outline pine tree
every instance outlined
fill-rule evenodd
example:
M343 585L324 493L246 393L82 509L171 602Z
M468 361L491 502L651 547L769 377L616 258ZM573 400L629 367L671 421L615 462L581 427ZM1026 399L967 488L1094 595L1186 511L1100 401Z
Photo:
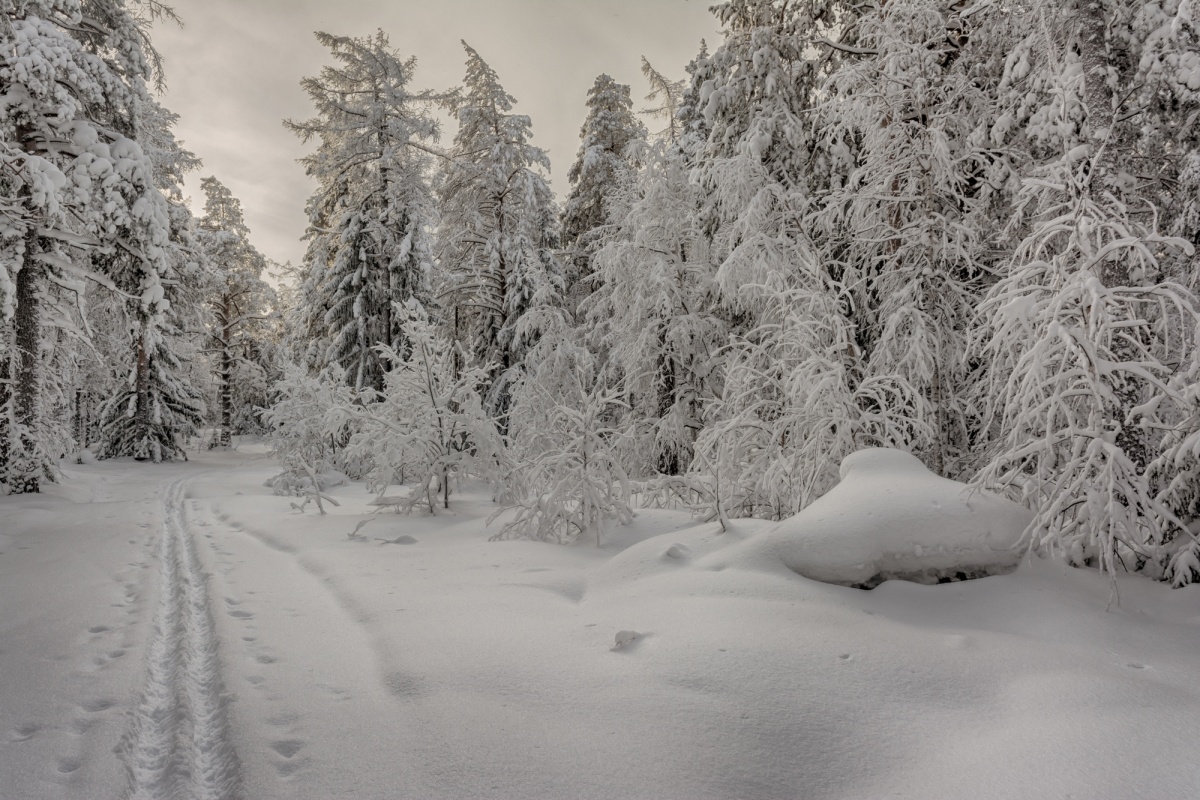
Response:
M274 293L261 277L267 261L250 242L240 203L224 185L214 177L207 177L201 183L206 196L205 214L200 223L200 244L216 275L209 303L212 313L210 340L217 380L218 418L210 447L229 447L231 433L240 432L238 422L248 416L244 403L235 403L235 397L247 388L248 377L262 369L254 357L262 352L262 346L258 343L264 323L269 321L273 313Z
M568 174L571 187L566 199L562 217L562 242L569 254L572 266L569 282L576 298L586 295L588 288L583 283L591 272L590 253L596 248L598 231L607 221L607 202L610 194L630 180L634 169L627 153L630 144L647 138L645 127L633 113L629 86L616 83L608 74L601 74L596 80L587 97L588 114L581 129L581 144L577 157Z
M3 255L0 259L0 318L13 321L12 358L8 370L15 387L6 404L11 414L0 469L11 492L36 492L50 472L50 455L44 447L43 351L49 286L82 278L120 284L147 317L164 313L168 306L163 285L169 229L167 205L156 186L151 163L135 141L139 112L149 104L146 82L153 70L144 24L118 0L33 0L0 8L0 82L9 98L21 98L0 123L0 155L7 167L0 179ZM86 253L96 249L124 254L92 260Z
M543 150L530 144L531 122L528 117L511 113L515 100L504 91L495 72L482 59L477 52L464 43L468 58L464 93L452 103L460 124L439 185L440 226L437 237L438 254L446 288L442 294L447 326L453 330L454 341L463 342L473 365L488 369L489 379L486 408L489 414L501 417L509 405L510 370L519 365L537 332L522 321L533 305L557 304L562 288L561 270L553 251L557 236L553 195L545 177L551 165Z
M371 38L354 38L317 33L318 42L329 48L339 66L324 68L319 76L301 82L316 107L316 118L284 123L304 141L319 140L316 152L302 160L308 172L320 185L307 204L310 222L298 327L300 336L308 343L307 363L312 370L338 363L353 387L382 389L385 366L375 348L384 344L401 353L404 349L402 326L392 313L396 303L405 304L411 298L425 299L432 261L429 230L434 207L428 181L430 144L436 140L439 126L424 108L437 97L409 89L416 59L403 60L390 46L386 35L381 31Z

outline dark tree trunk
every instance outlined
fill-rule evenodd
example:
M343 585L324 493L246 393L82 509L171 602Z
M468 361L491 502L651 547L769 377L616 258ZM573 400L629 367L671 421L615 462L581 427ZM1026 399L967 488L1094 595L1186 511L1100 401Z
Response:
M25 236L25 252L22 267L17 276L16 297L16 311L14 319L16 358L14 397L14 418L20 429L18 441L13 442L18 451L13 456L24 464L20 475L14 475L10 489L15 493L40 493L42 466L38 437L41 421L41 385L40 364L41 292L45 268L36 257L38 241L35 228Z
M151 425L150 390L150 358L146 344L147 329L144 321L139 327L135 340L135 387L136 397L134 422L135 430L141 432L147 441L151 438L149 434ZM139 460L146 460L152 454L146 453L140 453L135 457Z
M225 448L230 447L233 412L232 386L234 365L231 337L231 325L233 310L231 296L225 295L218 310L218 323L220 327L220 365L219 386L220 417L219 428L214 438L213 446Z

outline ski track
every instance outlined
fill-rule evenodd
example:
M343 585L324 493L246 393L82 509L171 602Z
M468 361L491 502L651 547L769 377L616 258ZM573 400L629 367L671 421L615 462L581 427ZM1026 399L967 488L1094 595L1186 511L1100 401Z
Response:
M206 575L202 572L186 519L184 485L182 478L165 486L163 525L157 553L160 572L160 595L148 648L144 688L123 748L129 779L125 797L129 800L239 800L242 796L240 766L230 735L217 644L208 596Z

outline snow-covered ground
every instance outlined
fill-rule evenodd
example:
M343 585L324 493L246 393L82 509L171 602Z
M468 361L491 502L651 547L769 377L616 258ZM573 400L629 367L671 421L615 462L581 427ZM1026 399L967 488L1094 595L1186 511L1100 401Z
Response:
M278 468L258 447L200 456L187 464L152 466L128 462L66 467L68 480L42 495L0 498L0 796L7 799L144 797L343 798L631 798L697 800L708 798L1186 798L1200 796L1200 766L1192 733L1200 716L1200 588L1173 591L1140 578L1118 580L1119 606L1107 578L1045 561L1024 563L1012 574L934 586L889 581L870 592L808 580L770 559L736 557L772 534L767 525L740 521L727 534L672 510L641 510L633 525L612 532L604 547L487 541L488 494L467 491L444 517L373 514L360 484L331 491L341 504L327 515L299 514L262 484Z

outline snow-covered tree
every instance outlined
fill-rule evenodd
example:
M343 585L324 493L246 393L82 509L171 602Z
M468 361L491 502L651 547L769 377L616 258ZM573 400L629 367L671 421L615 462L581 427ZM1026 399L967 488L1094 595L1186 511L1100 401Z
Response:
M383 344L401 353L405 346L400 321L393 315L394 304L425 297L432 261L429 226L435 213L428 178L430 144L436 140L439 126L425 107L436 97L410 89L416 59L402 59L391 47L383 31L365 39L317 33L318 42L329 48L337 64L302 82L318 111L314 119L286 123L304 142L318 140L316 151L302 160L308 172L320 185L307 204L310 222L296 334L307 344L307 364L316 371L334 363L341 366L353 387L382 389L385 366L376 347Z
M662 121L666 127L653 135L657 138L665 138L668 142L677 143L682 135L682 123L679 116L687 86L687 81L669 79L653 67L643 55L642 60L642 72L650 86L651 91L646 95L645 100L654 104L640 112Z
M543 323L546 333L527 360L527 369L514 389L515 399L509 432L511 444L506 508L517 508L516 514L492 539L525 538L563 543L580 537L593 538L600 546L604 525L612 520L624 525L632 519L630 482L624 464L631 431L622 389L605 386L593 356L579 340L578 333L569 329L562 311L547 311Z
M100 458L125 457L158 462L187 458L179 438L197 434L203 419L203 405L199 392L185 380L183 365L169 342L180 333L165 317L147 325L135 319L130 331L134 359L125 382L101 410L100 451Z
M100 412L98 436L100 457L132 456L140 460L163 461L186 456L178 440L197 433L202 423L203 403L196 385L191 363L200 359L198 343L203 321L203 295L209 275L207 262L196 253L195 221L183 198L182 185L185 174L198 168L200 161L177 141L172 130L178 117L150 98L143 101L138 113L136 136L153 169L154 182L167 202L168 239L163 249L166 259L162 280L167 310L150 315L139 303L129 301L138 274L131 269L128 255L106 260L115 286L126 298L119 309L125 330L115 363L121 378L115 386L108 386Z
M586 295L587 287L578 283L590 274L590 253L595 246L598 229L607 222L607 202L609 195L629 181L634 170L627 151L630 144L646 138L646 129L633 112L629 86L618 83L605 73L597 77L587 96L588 113L581 129L581 144L576 160L568 172L571 188L567 195L562 216L562 242L570 256L572 269L568 280L579 297Z
M532 305L557 304L562 288L561 270L553 251L557 235L553 194L546 180L550 162L543 151L530 143L531 123L529 117L511 113L515 100L504 91L496 74L473 49L463 43L468 56L464 91L452 101L460 125L438 186L440 221L436 243L444 286L441 296L446 325L470 356L472 366L490 365L486 404L489 415L500 416L508 410L511 370L521 362L531 343L520 332L536 333L520 322Z
M10 491L35 492L49 473L49 455L42 445L44 363L42 357L49 287L90 278L125 291L145 316L162 315L168 306L162 281L170 232L167 204L155 184L152 164L135 141L139 112L149 104L146 82L153 70L144 25L120 0L35 0L0 5L0 83L8 110L0 121L0 156L5 166L0 182L0 317L13 323L10 376L14 387L6 405L11 413L0 468Z
M639 157L644 164L626 199L612 205L612 233L593 258L598 288L585 304L593 337L624 387L638 428L638 463L630 466L640 473L678 474L689 467L696 435L702 426L703 405L717 395L720 352L728 337L725 323L716 312L717 294L708 238L700 228L699 210L702 204L699 186L691 182L683 153L667 140L647 146Z
M824 85L825 98L815 106L813 171L820 177L810 190L814 208L809 217L822 263L851 299L846 309L853 329L853 349L864 378L900 379L916 392L914 412L933 423L923 429L935 438L913 442L914 451L935 473L957 476L970 450L971 410L968 401L966 348L973 315L997 247L999 229L984 181L1004 182L1013 168L997 155L989 138L995 82L982 79L971 60L980 48L969 48L966 59L947 32L956 30L951 6L934 0L910 0L866 10L855 25L857 52L843 59Z
M1037 513L1031 529L1035 546L1063 550L1072 563L1095 565L1106 571L1146 568L1184 583L1179 572L1190 570L1191 550L1163 547L1190 535L1154 480L1164 444L1187 442L1197 422L1185 383L1174 379L1195 364L1200 310L1192 293L1163 273L1172 250L1191 258L1191 243L1161 232L1154 202L1163 193L1141 176L1136 99L1142 86L1153 78L1154 58L1132 62L1126 55L1140 49L1136 28L1129 23L1140 4L1120 0L1038 8L1027 35L1009 55L1003 86L1006 110L1024 133L1037 163L1018 196L1013 225L1022 239L981 309L980 355L987 367L988 440L993 458L981 477L988 483L1015 487ZM1183 85L1180 100L1194 99L1195 90ZM1169 473L1158 478L1174 496ZM1175 432L1164 443L1161 429Z
M262 373L272 365L266 359L265 329L271 320L275 304L274 292L261 277L267 261L250 242L240 203L216 177L207 177L201 183L206 199L204 216L200 222L199 243L214 271L214 281L209 300L212 316L210 339L218 390L218 417L210 447L229 447L231 433L246 431L244 425L252 421L255 411L245 408L251 398L261 400Z
M468 474L497 481L505 453L494 423L483 411L481 390L486 384L487 366L458 370L450 341L441 335L417 302L396 309L407 343L404 354L381 344L380 353L388 365L383 392L366 391L365 401L345 409L346 416L354 421L357 431L347 446L347 456L371 465L368 482L383 492L390 484L407 480L413 482L408 496L397 504L409 512L423 504L434 514L438 505L448 509L453 482Z

